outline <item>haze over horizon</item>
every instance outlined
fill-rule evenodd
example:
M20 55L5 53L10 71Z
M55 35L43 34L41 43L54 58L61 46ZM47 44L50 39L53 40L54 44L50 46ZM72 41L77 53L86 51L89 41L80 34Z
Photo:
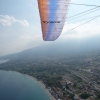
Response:
M87 20L78 21L79 20L84 19L90 17L99 15L100 11L100 10L98 10L92 13L82 17L82 15L80 18L72 20L72 19L70 20L66 19L66 22L62 33L59 38L55 41L51 42L46 42L42 40L42 36L41 29L39 14L37 3L37 0L16 0L12 1L10 0L6 1L0 0L0 56L11 54L22 51L27 49L32 48L43 45L50 45L51 48L55 47L55 48L59 46L59 48L61 47L62 49L67 46L69 47L67 48L76 48L77 46L77 49L80 48L84 49L84 47L87 47L91 49L100 49L100 45L99 47L100 41L100 18L98 18L72 31L68 31L71 29L87 21ZM67 17L68 17L90 9L95 8L95 7L78 6L70 4L69 9ZM72 3L82 4L99 5L100 3L100 1L97 2L89 0L87 1L88 0L81 1L83 0L71 0ZM63 48L62 47L62 45L64 45ZM76 22L77 20L78 22Z

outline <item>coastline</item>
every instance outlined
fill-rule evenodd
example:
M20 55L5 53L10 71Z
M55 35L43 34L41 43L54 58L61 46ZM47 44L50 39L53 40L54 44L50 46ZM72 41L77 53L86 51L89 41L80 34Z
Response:
M27 76L28 76L32 78L39 83L42 87L42 89L43 87L50 99L51 100L56 100L56 98L50 93L49 89L46 88L44 83L43 82L39 80L39 81L34 77L27 74L19 73L21 72L13 71ZM7 70L2 70L5 71Z
M45 86L45 84L41 81L40 80L38 81L35 77L28 75L29 76L36 80L39 84L43 87L50 99L51 100L56 100L56 99ZM26 73L25 75L27 75Z
M50 92L45 86L42 81L38 81L39 84L44 88L50 99L51 100L56 100L52 94Z

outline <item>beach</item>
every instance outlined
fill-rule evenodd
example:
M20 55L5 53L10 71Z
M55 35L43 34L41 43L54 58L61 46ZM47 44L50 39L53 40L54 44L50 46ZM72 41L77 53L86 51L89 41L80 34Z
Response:
M39 80L39 81L34 77L27 74L23 74L30 77L37 81L41 86L42 87L43 87L50 99L51 100L56 100L56 98L50 93L49 89L46 88L44 83L43 82ZM19 73L21 72L13 71Z
M44 88L50 99L51 100L56 100L52 94L50 92L45 86L42 81L38 81L40 85Z
M40 80L38 81L35 77L31 76L29 77L32 77L34 79L43 87L50 99L51 100L56 100L56 98L50 93L49 89L46 88L44 83L41 81ZM25 75L27 75L26 73ZM29 76L29 75L28 74L28 76Z

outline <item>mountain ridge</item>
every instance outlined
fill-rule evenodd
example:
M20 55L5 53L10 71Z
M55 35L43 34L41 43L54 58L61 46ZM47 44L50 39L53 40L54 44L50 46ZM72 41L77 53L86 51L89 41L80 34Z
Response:
M55 42L51 42L44 45L41 45L30 49L24 50L20 52L13 54L8 55L0 57L0 59L16 59L23 58L21 59L28 58L43 57L51 57L62 56L73 55L83 53L93 52L97 52L100 51L100 47L98 42L95 42L91 40L91 41L80 42L80 45L77 41L73 41L67 42L69 41L65 42L65 41L59 43Z

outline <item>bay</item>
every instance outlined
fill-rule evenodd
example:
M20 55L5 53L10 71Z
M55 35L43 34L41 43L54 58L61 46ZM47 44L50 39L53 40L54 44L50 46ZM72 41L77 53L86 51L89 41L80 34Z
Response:
M27 75L24 75L17 72L11 71L4 71L0 70L0 100L50 100L50 99L47 94L43 87L33 78Z
M0 64L5 63L6 62L10 60L0 60Z

